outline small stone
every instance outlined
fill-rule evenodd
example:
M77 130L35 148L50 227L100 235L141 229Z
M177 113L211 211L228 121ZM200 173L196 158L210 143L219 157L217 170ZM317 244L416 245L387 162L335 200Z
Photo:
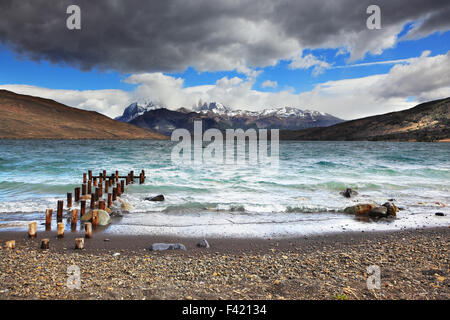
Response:
M207 240L205 239L201 240L198 244L197 242L197 247L206 248L210 248L210 246Z
M181 250L186 251L186 247L183 244L179 243L170 244L166 243L155 243L151 245L150 250L151 251L155 251L174 250Z
M113 257L120 256L120 253L117 252L112 255Z

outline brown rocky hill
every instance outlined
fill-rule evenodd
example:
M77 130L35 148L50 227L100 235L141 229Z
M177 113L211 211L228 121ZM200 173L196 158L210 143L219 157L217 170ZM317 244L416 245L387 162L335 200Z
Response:
M129 124L114 120L96 112L83 110L67 106L48 99L18 94L4 90L0 90L0 139L168 139L164 135Z
M381 141L450 141L450 97L444 99L432 101L420 104L410 109L348 121L327 127L312 128L303 130L286 130L280 131L280 140L298 140L347 141L358 140Z

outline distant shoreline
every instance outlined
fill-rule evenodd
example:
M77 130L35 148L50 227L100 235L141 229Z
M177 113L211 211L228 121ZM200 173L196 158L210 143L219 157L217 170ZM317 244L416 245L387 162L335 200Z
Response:
M0 136L0 141L17 141L21 140L25 141L36 140L45 140L76 141L170 141L170 137L167 137L167 139L152 139L138 138L118 139L96 138L79 138L75 139L59 138L1 138ZM280 139L280 141L301 142L381 142L404 143L450 143L450 138L440 140L432 141L405 141L383 140L298 140L284 139Z

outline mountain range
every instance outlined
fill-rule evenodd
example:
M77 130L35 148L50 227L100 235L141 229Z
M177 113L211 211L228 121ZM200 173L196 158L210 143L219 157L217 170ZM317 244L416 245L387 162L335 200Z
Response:
M121 116L114 119L134 124L139 127L149 129L169 136L175 128L182 128L193 131L193 122L197 120L202 120L203 131L212 128L217 128L221 130L235 128L250 129L248 128L263 129L286 129L290 130L333 125L345 121L329 114L310 110L302 110L297 108L289 107L266 109L259 111L235 110L216 102L204 103L194 107L190 110L186 108L182 108L173 111L158 105L151 102L143 105L137 103L133 103L126 108Z
M193 121L202 120L204 130L211 128L225 129L230 128L274 128L311 127L300 130L280 130L280 140L327 140L331 141L348 140L413 141L439 141L450 142L450 97L420 104L410 109L343 122L336 117L318 112L289 108L268 109L258 112L251 111L233 110L218 103L201 104L190 110L183 108L173 111L150 102L142 106L136 103L129 106L122 116L122 120L128 120L129 123L114 120L96 112L70 107L48 99L18 94L0 89L0 139L166 139L175 128L193 129ZM336 120L340 123L325 126Z

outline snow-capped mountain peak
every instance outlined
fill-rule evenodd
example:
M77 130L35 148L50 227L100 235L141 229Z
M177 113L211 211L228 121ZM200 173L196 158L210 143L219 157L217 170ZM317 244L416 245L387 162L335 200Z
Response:
M148 111L153 110L159 109L163 108L163 107L150 101L151 102L145 102L144 104L140 104L136 102L135 102L131 104L127 107L124 110L123 114L120 116L114 119L120 121L125 122L129 122Z
M222 104L217 102L213 102L207 103L206 102L193 107L193 111L204 113L208 113L209 111L214 113L224 115L222 114L227 114L233 111L232 109Z

